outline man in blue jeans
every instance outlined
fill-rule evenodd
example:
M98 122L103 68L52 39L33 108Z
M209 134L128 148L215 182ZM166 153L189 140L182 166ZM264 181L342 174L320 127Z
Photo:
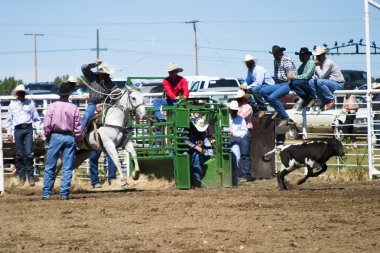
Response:
M153 105L155 110L155 114L157 121L161 122L165 121L165 117L161 112L161 106L174 106L178 100L182 97L183 98L189 98L189 93L188 84L185 78L177 74L184 70L175 63L170 63L166 70L168 72L169 76L163 80L163 87L165 91L166 98L157 98L153 100Z
M38 139L42 138L41 124L39 116L33 101L29 99L25 99L26 91L24 85L19 85L12 91L12 95L17 97L17 99L11 101L8 108L7 121L7 125L8 141L15 141L16 154L16 158L15 162L20 186L24 185L27 176L30 186L35 186L33 159L34 159L33 146L33 128L32 123L35 123L38 134ZM14 137L12 132L14 129Z
M265 103L262 96L260 92L261 89L267 86L276 84L270 75L265 68L261 66L256 64L257 59L251 55L246 55L244 59L245 64L248 70L247 73L246 83L240 86L240 89L244 90L253 96L258 108L259 112L258 118L263 118L267 110Z
M334 105L335 101L334 91L342 89L344 85L345 81L344 77L342 73L338 67L336 63L331 60L326 58L326 54L328 50L322 46L317 46L315 50L311 53L318 59L314 62L316 66L313 78L309 82L309 84L319 98L321 99L322 103L320 107L322 109L326 105L326 110L332 109Z
M286 49L277 45L274 45L270 53L273 54L274 60L274 77L276 85L264 87L260 92L267 102L275 109L275 113L272 115L272 119L276 118L279 113L281 120L278 126L283 126L287 124L289 117L279 99L290 92L290 89L287 76L289 74L296 74L296 68L293 61L287 56L283 53Z
M64 200L70 199L70 189L73 172L73 167L76 147L81 147L83 139L81 125L80 113L79 108L68 100L72 90L67 84L60 84L58 90L59 100L49 105L44 121L44 130L47 142L49 146L46 156L44 174L42 196L42 200L46 200L51 199L53 192L53 188L55 179L55 175L57 160L62 152L62 174L60 188L60 198Z
M295 91L297 95L303 99L302 108L306 107L311 108L316 102L316 95L313 89L309 86L309 81L312 77L314 73L315 67L314 61L311 58L312 52L309 51L307 47L302 47L299 52L294 53L299 56L299 60L303 63L299 67L296 75L292 74L291 73L287 75L288 79L292 81L289 84L290 88Z
M116 95L121 91L117 86L116 87L109 76L114 72L109 66L102 64L102 61L98 60L94 63L86 64L82 66L82 71L85 77L89 82L90 89L89 96L89 101L86 110L85 114L82 121L82 131L85 129L93 117L96 110L97 104L104 103L111 103L112 101L107 100L107 96L112 93ZM99 179L95 170L98 170L97 166L100 153L97 151L93 151L90 156L90 171L91 183L93 188L102 188ZM106 154L108 164L115 166L111 159L107 153ZM99 69L95 72L91 71L91 69L97 67Z

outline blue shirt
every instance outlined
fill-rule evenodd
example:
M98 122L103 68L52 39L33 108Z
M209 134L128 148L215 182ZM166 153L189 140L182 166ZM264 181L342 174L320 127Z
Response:
M261 66L257 65L256 65L252 68L254 69L248 69L248 71L246 81L248 87L252 87L261 85L265 84L270 85L274 85L275 83L273 79L269 74L265 68Z
M41 123L40 118L36 109L34 102L29 99L26 99L22 102L18 100L12 100L9 105L8 109L8 113L6 122L7 134L11 134L15 126L22 124L29 124L34 122L35 123L35 127L39 133L42 129L41 128Z

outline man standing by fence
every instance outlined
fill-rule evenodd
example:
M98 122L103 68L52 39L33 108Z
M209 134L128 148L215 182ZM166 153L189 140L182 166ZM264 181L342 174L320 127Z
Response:
M12 95L17 97L17 100L12 100L8 108L7 123L7 132L9 141L15 141L16 154L16 158L15 162L20 186L24 185L27 176L30 186L35 186L34 173L34 165L33 158L34 160L33 145L33 128L32 123L34 123L38 133L38 138L41 139L42 137L41 124L39 116L33 101L29 99L25 99L26 91L24 85L19 85L12 91ZM14 137L12 132L14 129ZM24 160L24 155L26 156Z
M50 199L52 194L55 178L56 165L60 154L62 151L62 175L60 189L60 195L61 199L66 200L70 198L70 188L73 171L73 165L75 157L75 150L82 145L82 140L81 121L79 108L74 104L69 102L68 99L72 90L67 84L61 84L58 89L58 95L60 96L60 100L51 104L48 108L44 122L44 128L46 139L49 144L48 150L46 155L45 164L42 199L45 200Z

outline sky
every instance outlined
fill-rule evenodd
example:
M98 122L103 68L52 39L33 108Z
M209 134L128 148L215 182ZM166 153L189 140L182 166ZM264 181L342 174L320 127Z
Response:
M81 76L80 65L96 61L96 30L99 29L100 47L107 50L100 52L100 59L117 69L112 78L121 78L141 76L166 76L165 68L169 63L174 62L184 69L183 76L195 75L195 55L193 26L185 21L198 20L197 29L199 64L199 75L227 77L246 77L246 68L242 60L245 54L251 54L258 58L258 63L273 74L273 57L269 52L273 45L279 45L286 48L285 54L293 59L297 67L301 64L294 52L305 46L311 49L316 45L325 43L331 48L336 41L340 45L352 39L356 42L365 38L364 23L364 0L289 0L285 1L275 0L193 0L189 1L171 0L147 0L141 1L123 0L79 0L1 0L0 31L0 79L11 77L22 80L26 83L34 82L35 78L33 37L25 34L44 34L37 37L38 81L53 81L55 77L66 75ZM330 57L342 69L366 70L365 55L331 56ZM375 41L380 47L380 10L370 6L370 42ZM380 55L371 55L372 77L380 78ZM346 48L340 52L352 52L355 48ZM366 52L363 46L359 51Z

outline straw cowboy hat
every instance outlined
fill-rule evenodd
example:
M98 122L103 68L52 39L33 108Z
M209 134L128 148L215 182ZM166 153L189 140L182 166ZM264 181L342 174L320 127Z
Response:
M110 75L114 73L114 69L110 66L106 64L103 63L98 66L98 70L94 73L97 74L106 74Z
M317 46L312 52L312 53L314 56L318 56L324 54L328 52L328 48L327 50L324 46Z
M203 132L207 130L205 129L207 129L209 125L205 118L205 116L197 116L199 117L195 117L191 119L191 122L196 129L200 132Z
M380 87L380 83L372 83L371 85L372 89L379 89Z
M236 98L240 98L245 97L246 99L249 95L250 94L246 94L245 91L240 89L241 90L238 90L236 94Z
M175 63L170 63L164 71L170 72L176 70L179 72L182 72L183 70L183 68L181 68Z
M257 58L249 54L248 54L246 55L245 56L243 61L245 62L254 61L258 60L257 59Z
M77 79L73 76L69 76L69 78L65 81L68 82L73 83L77 83Z
M282 52L286 50L286 48L278 46L279 45L275 45L272 47L272 51L268 52L271 54L273 54L278 52Z
M312 51L311 53L307 47L302 47L299 52L295 52L296 55L306 54L307 55L312 55Z
M25 86L21 84L21 85L16 86L15 88L11 93L12 96L16 96L16 94L19 90L20 91L27 93L26 89L25 91Z
M235 100L234 100L230 102L229 106L230 110L237 110L235 111L239 110L239 106L237 101Z

